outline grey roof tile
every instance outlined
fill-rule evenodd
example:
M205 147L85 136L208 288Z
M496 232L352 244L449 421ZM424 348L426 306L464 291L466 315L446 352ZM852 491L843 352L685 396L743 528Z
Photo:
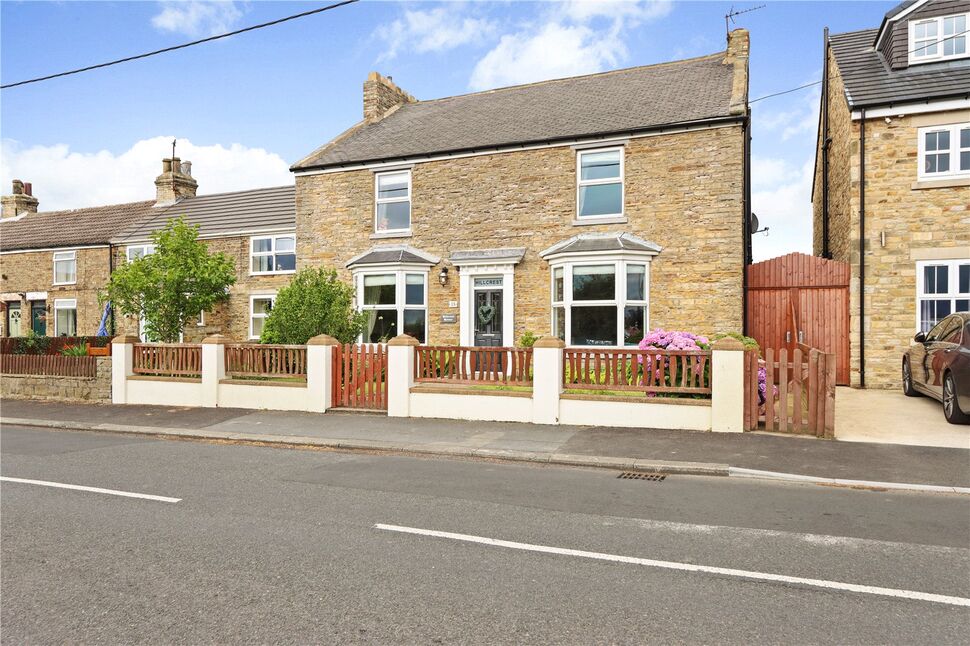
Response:
M545 259L564 254L574 254L609 251L633 251L652 255L661 252L661 247L654 243L628 233L587 233L574 236L542 251L539 255Z
M416 248L405 245L381 245L373 248L350 259L345 265L347 268L364 265L407 263L434 265L440 262L440 258Z
M0 250L9 251L107 244L118 231L142 221L151 215L154 201L143 201L114 205L67 210L30 213L16 220L0 221Z
M332 167L369 161L408 159L437 153L476 150L521 144L638 131L669 124L682 123L729 116L733 81L733 65L723 64L724 52L699 58L511 87L470 94L405 104L379 122L359 126L294 165L293 170Z

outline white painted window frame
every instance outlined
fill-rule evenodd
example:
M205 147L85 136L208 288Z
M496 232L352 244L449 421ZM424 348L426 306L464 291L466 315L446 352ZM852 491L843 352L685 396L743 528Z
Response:
M261 319L265 320L270 315L266 314L256 314L254 310L254 302L257 300L270 300L270 309L274 308L277 295L276 293L258 293L249 295L249 327L248 331L250 340L256 340L260 337L254 334L254 319Z
M72 285L77 283L77 250L70 251L62 251L54 252L52 256L52 264L53 276L52 285ZM57 264L67 262L73 263L73 280L65 281L57 281Z
M565 312L565 342L569 347L592 348L590 349L633 347L624 345L624 311L626 307L645 307L643 330L645 335L650 328L650 268L652 256L638 256L631 254L611 254L605 255L579 254L575 256L563 257L550 262L550 333L555 334L555 307L563 307ZM617 310L616 344L611 345L574 345L570 343L572 332L572 307L615 306ZM572 286L574 268L579 267L614 265L614 300L574 300ZM627 298L626 270L628 265L637 265L644 266L645 291L643 300ZM555 301L555 270L562 267L564 285L562 301Z
M430 269L429 265L395 264L386 265L373 265L354 270L353 275L355 290L355 304L358 310L363 312L367 311L385 309L395 309L397 317L396 325L399 335L404 333L404 310L424 310L425 339L421 344L429 344L431 336L429 314L429 291ZM393 306L388 304L372 305L364 305L364 277L378 275L395 275L395 302ZM406 278L408 274L422 275L424 282L423 305L410 305L405 302L406 296ZM366 343L371 342L361 334L360 341Z
M136 251L141 251L141 257L153 254L155 250L154 244L147 243L143 244L130 245L126 247L126 258L127 262L131 262L135 259L132 254Z
M374 196L375 200L373 224L374 234L381 235L410 234L412 227L413 214L412 191L412 173L410 169L398 169L374 173ZM409 205L409 212L408 227L401 229L380 229L378 220L379 208L381 204L401 203L406 201ZM382 177L405 174L407 181L407 196L403 198L379 198L379 186L380 178Z
M288 270L253 271L253 259L257 257L272 257L272 261L271 266L276 267L275 257L278 253L277 246L277 241L281 238L292 238L294 245L292 253L296 259L296 237L295 233L287 233L283 234L259 235L250 237L249 254L249 275L253 276L268 275L283 275L296 273L296 269ZM271 246L271 250L259 252L255 251L255 245L257 240L266 240L270 240ZM292 252L281 252L287 256Z
M970 128L970 122L922 127L918 129L918 180L955 179L970 177L970 170L960 170L960 154L964 151L970 151L970 148L961 148L960 135L962 130ZM948 152L950 159L950 170L946 172L925 173L926 143L926 134L945 131L949 133L950 145ZM934 151L930 154L937 154L943 151Z
M950 314L956 312L956 301L965 299L970 300L970 292L959 293L959 267L963 265L970 265L970 258L965 259L937 260L916 261L916 307L915 318L917 330L921 330L921 303L925 300L950 300ZM948 289L946 293L935 293L929 294L925 293L924 272L925 267L943 267L947 267L948 275L947 281Z
M944 34L944 20L952 18L966 17L966 28L970 28L970 12L966 12L915 20L911 20L908 24L908 63L912 65L965 58L970 56L970 33L962 35L966 37L964 52L959 54L943 55L944 40L955 34L948 36ZM925 46L918 46L915 33L917 24L936 23L937 29L936 42L937 54L918 55L917 48L921 49ZM928 41L928 38L924 38L920 41Z
M65 310L67 311L74 310L75 322L75 329L74 334L66 334L65 336L77 336L77 299L55 299L53 303L54 325L54 336L57 337L61 336L61 332L58 328L58 314L59 310Z
M599 220L614 219L625 217L625 145L580 149L576 151L576 182L575 205L576 221L591 222ZM620 212L611 214L589 215L580 215L580 192L583 187L599 185L606 185L620 183L621 191ZM603 153L606 152L619 152L619 177L594 180L582 180L582 157L588 154Z

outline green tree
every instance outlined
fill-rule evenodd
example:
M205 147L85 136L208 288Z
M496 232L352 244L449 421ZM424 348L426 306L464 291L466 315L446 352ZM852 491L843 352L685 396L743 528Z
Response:
M115 309L125 315L144 318L146 335L149 339L165 342L177 342L187 322L199 316L200 312L209 311L215 304L228 299L228 288L236 281L234 261L222 253L209 253L207 245L198 240L198 226L190 226L181 217L169 220L164 229L152 233L153 253L123 264L113 272L107 286L100 294L101 302L110 301Z
M263 343L294 344L304 344L311 338L320 334L330 334L342 343L352 343L364 331L367 317L353 307L354 292L351 286L339 280L336 271L319 268L305 268L297 273L288 285L278 292L274 305L264 325L260 340Z

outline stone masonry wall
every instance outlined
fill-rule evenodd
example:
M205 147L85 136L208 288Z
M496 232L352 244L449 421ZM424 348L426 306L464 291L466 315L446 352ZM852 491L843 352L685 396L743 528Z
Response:
M106 284L108 277L108 248L103 248L77 249L77 280L74 285L53 286L53 251L0 254L0 293L11 295L33 291L47 292L47 334L52 336L54 332L54 313L53 308L55 299L77 299L77 335L95 335L100 322L102 309L98 301L98 290ZM30 303L21 298L22 331L26 333L30 326ZM0 335L7 336L5 311L4 316L0 317ZM6 302L12 301L4 296Z
M538 257L539 251L579 233L625 231L659 244L664 249L651 263L649 326L679 328L705 333L742 329L742 301L743 139L740 125L719 128L631 139L625 150L625 207L628 223L574 226L576 210L576 152L569 146L479 156L415 164L412 170L412 233L408 238L374 239L374 175L369 169L296 177L298 266L336 267L348 281L351 273L343 267L350 258L380 243L406 243L447 260L451 251L522 246L528 250L514 272L515 310L514 340L528 329L542 335L550 333L550 279L548 265ZM437 283L434 267L429 286L429 343L459 343L459 324L441 324L440 314L461 314L447 302L459 300L459 281L454 267L446 287Z
M72 377L37 375L0 375L0 394L3 398L26 399L41 399L51 401L81 401L111 403L111 357L96 357L97 365L96 377Z

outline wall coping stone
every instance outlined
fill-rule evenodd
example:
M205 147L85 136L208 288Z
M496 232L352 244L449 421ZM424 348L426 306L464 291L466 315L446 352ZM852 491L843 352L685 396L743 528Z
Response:
M732 337L724 337L714 342L712 346L712 350L717 351L744 351L744 346L742 342Z
M557 348L562 349L566 347L565 342L557 337L551 336L542 336L533 344L533 348Z
M335 337L325 334L321 334L310 338L305 345L312 346L337 346L341 344Z
M112 345L117 344L121 345L126 344L131 344L140 343L141 341L139 337L132 335L120 335L115 337L111 341Z
M420 345L419 341L414 337L406 334L402 334L395 337L388 342L388 346L416 346Z

